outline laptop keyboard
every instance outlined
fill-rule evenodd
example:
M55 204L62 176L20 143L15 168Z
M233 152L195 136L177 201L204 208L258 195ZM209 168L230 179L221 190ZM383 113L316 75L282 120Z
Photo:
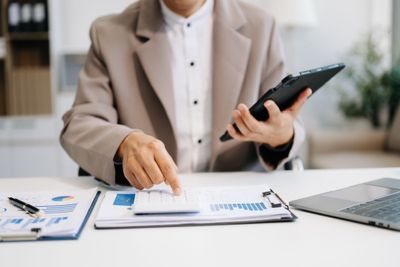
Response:
M353 206L340 211L347 213L364 216L371 217L377 219L384 220L395 223L400 223L400 190L399 192L371 201Z

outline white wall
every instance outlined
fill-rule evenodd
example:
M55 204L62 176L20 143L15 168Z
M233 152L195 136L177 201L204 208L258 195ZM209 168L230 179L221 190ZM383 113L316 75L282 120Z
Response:
M53 2L57 1L55 8L60 17L60 25L57 25L57 30L63 35L59 36L61 40L59 50L68 53L75 53L86 52L90 43L88 34L91 23L98 17L123 11L127 6L135 2L135 0L53 0Z

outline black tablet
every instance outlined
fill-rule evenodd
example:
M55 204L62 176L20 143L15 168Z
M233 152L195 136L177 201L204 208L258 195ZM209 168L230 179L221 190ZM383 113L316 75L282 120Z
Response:
M266 121L269 117L268 110L264 107L264 103L268 100L273 100L278 106L280 110L284 110L291 106L301 92L307 88L310 88L314 93L345 67L344 63L340 63L331 65L301 72L296 75L287 75L276 87L269 90L250 108L250 112L258 121ZM219 138L223 142L232 139L228 132L227 132ZM235 129L238 131L238 127L234 124Z

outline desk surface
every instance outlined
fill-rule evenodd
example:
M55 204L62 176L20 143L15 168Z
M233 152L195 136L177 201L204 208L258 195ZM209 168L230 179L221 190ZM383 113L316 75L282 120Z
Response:
M218 226L178 227L141 229L94 230L93 223L100 200L79 240L75 241L62 241L7 243L0 244L0 262L2 267L33 266L45 267L50 266L65 267L82 266L249 266L364 266L400 266L400 254L398 250L400 243L400 232L382 229L294 210L298 218L297 222ZM390 169L337 170L316 170L300 172L246 173L202 174L182 175L183 184L189 186L224 185L268 184L287 201L383 177L400 178L400 168ZM88 188L99 185L92 178L18 178L8 179L0 178L0 191L26 191Z

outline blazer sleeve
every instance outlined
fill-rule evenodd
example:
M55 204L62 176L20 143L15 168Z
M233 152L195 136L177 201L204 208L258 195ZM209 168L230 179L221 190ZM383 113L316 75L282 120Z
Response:
M73 107L63 115L64 126L60 136L60 143L68 154L74 160L84 169L92 175L105 181L110 184L115 184L115 171L113 159L119 146L125 137L134 130L122 125L118 124L118 112L114 104L114 100L112 87L106 64L102 58L101 48L95 22L92 26L90 31L91 45L84 68L80 73L78 89Z
M260 96L270 89L276 86L286 74L284 60L284 55L282 46L276 23L273 19L268 48L267 57L265 62L262 81L260 89ZM261 149L261 144L256 144L256 148L259 159L261 163L266 170L271 170L282 167L285 163L289 161L297 155L301 146L305 139L305 131L300 118L297 118L294 123L294 137L291 142L291 146L288 146L288 151Z

